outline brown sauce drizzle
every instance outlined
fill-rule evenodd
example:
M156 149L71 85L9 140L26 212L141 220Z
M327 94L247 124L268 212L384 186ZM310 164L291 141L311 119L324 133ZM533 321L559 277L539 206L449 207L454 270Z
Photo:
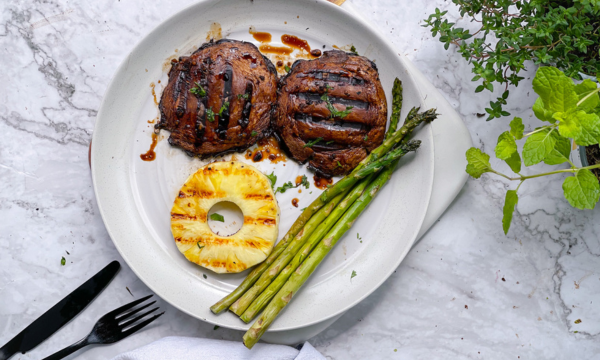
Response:
M251 34L252 34L254 39L262 43L267 43L271 42L272 38L271 34L267 32L262 32L256 31L256 29L252 26L251 25L249 32Z
M151 91L153 96L154 104L158 106L157 96L156 95L155 88L156 84L155 86L154 82L152 82L150 83Z
M269 159L271 163L285 162L286 158L284 154L279 145L279 142L273 137L269 138L258 140L258 147L253 151L248 149L244 157L247 159L251 159L255 162L259 162L267 158Z
M262 44L261 46L260 44L259 50L263 53L282 55L290 55L293 51L293 49L288 47L282 47L274 46L266 44Z
M149 120L146 122L149 124L154 124L158 118L153 118L155 119Z
M331 185L333 183L333 179L332 178L328 178L322 177L317 174L315 174L313 178L314 180L314 185L318 188L322 190L326 189L327 187L327 185Z
M311 50L310 46L307 41L299 38L299 37L292 35L285 34L281 36L282 43L293 48L306 51L309 54Z
M149 150L145 153L140 155L140 158L144 161L152 161L156 159L155 147L156 147L158 139L158 137L156 133L152 133L152 142Z
M295 198L293 199L292 200L292 205L297 208L298 206L299 199Z
M298 186L302 183L302 175L298 175L295 180L295 185Z

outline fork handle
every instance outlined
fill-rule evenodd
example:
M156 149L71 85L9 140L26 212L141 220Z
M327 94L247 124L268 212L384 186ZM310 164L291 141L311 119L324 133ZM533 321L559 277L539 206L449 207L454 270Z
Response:
M57 360L62 359L69 355L86 346L90 344L87 338L85 338L51 355L41 360Z

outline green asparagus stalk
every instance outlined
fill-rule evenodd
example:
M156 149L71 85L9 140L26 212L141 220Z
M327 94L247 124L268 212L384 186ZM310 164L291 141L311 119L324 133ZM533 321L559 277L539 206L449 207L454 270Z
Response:
M391 164L409 152L417 150L421 143L421 141L417 140L412 140L405 143L401 143L398 147L392 150L379 159L370 163L360 170L356 175L357 177L361 178L374 173L379 172L383 168Z
M339 239L343 236L385 183L389 180L394 169L394 166L389 166L377 175L374 181L369 184L363 193L351 206L348 210L327 234L324 238L310 254L306 260L295 270L258 319L244 335L243 340L244 344L247 348L251 349L269 327L284 307L288 305L292 298L306 281L329 252L336 244Z
M395 78L392 90L392 94L393 98L392 103L392 113L390 117L390 125L386 134L385 139L388 139L396 131L399 120L402 107L403 99L402 90L403 92L402 82L397 78Z
M372 181L374 176L370 175L359 182L345 197L343 201L339 203L325 220L318 227L295 255L293 259L269 285L250 305L245 311L240 318L247 323L251 321L256 315L260 311L264 308L277 292L281 289L292 273L310 253L323 237L363 192L366 186Z
M310 219L298 234L294 238L287 247L281 254L267 269L254 284L251 288L244 293L239 299L230 306L229 310L240 317L252 302L271 282L292 259L298 251L315 230L330 214L342 200L349 190L337 196L328 203L313 216Z
M396 131L377 148L372 151L366 158L362 160L356 168L348 175L343 178L331 187L324 191L321 195L314 203L319 200L324 203L349 187L353 186L360 178L356 175L368 164L382 157L396 145L404 139L419 125L424 122L432 122L437 116L435 109L428 110L422 113L418 113L419 108L413 108L409 113L412 117L407 117L406 121L402 127Z
M216 303L210 308L213 313L217 314L229 308L252 287L265 272L279 257L286 249L304 227L309 226L304 232L308 237L316 227L333 209L338 204L334 202L333 206L322 208L322 206L314 209L314 211L308 215L308 209L304 210L281 241L277 244L265 261L260 264L254 269L250 273L240 285L231 293ZM299 222L303 226L297 226Z

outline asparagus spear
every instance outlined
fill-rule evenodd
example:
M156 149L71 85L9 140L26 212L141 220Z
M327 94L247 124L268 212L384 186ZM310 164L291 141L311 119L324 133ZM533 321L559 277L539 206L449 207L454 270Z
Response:
M289 279L275 296L258 319L244 335L243 340L244 344L247 348L251 349L269 327L284 307L288 305L292 298L306 281L320 263L337 242L353 224L356 219L366 207L381 188L389 179L394 169L392 165L380 172L377 176L367 187L361 196L354 203L317 246L310 254L306 260L293 272Z
M250 289L245 292L239 299L230 306L229 310L238 315L241 316L246 309L252 302L271 282L292 259L297 252L320 224L324 221L342 200L349 190L335 197L315 214L310 219L298 234L294 238L287 247L275 261L271 264Z
M393 98L392 103L392 113L390 117L390 125L386 134L385 140L387 139L396 131L399 120L402 107L403 98L402 93L403 90L402 83L398 78L395 78L392 90L392 94Z
M293 259L269 285L250 305L240 317L244 322L248 323L255 317L258 312L262 310L287 281L291 274L304 260L323 237L344 213L356 200L363 192L365 188L373 178L373 174L361 180L343 200L318 227L295 255Z
M299 228L297 232L294 227L305 214L307 210L304 211L296 221L292 227L280 242L275 247L265 261L257 266L234 291L209 308L213 313L217 314L225 310L231 306L250 289L265 272L272 265L294 240L298 236L306 235L302 239L306 239L319 224L333 209L338 204L332 200L333 205L323 208L318 208L314 211L316 216L306 216L306 219L302 221L303 229L301 233Z

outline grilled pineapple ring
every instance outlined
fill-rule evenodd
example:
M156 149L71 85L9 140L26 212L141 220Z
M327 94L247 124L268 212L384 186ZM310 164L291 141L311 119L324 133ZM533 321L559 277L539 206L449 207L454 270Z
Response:
M219 273L237 273L263 261L269 255L278 236L279 208L269 179L254 167L240 162L231 161L227 162L217 162L206 165L190 176L180 190L171 211L171 229L178 249L189 261ZM223 201L233 202L240 208L244 216L244 223L241 229L233 235L225 237L217 235L208 227L207 215L212 206Z

